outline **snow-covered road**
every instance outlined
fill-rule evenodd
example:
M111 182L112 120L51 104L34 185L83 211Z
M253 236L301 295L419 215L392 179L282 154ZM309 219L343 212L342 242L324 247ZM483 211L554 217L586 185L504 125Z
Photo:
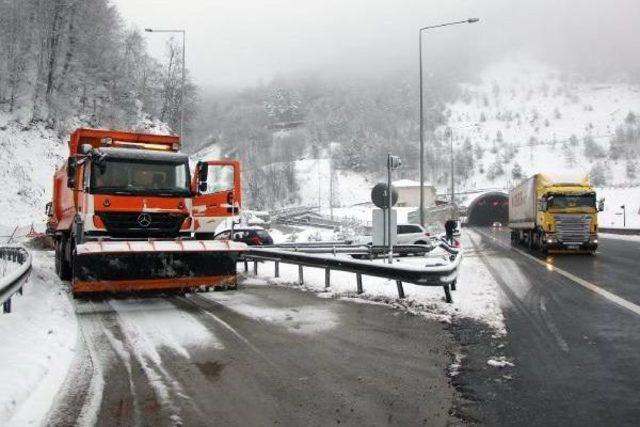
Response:
M274 270L261 265L262 276L245 276L238 291L200 293L186 296L157 296L72 300L66 283L61 283L54 274L52 253L34 251L34 270L24 296L15 298L14 313L0 317L0 332L5 339L0 355L13 369L0 369L0 418L4 425L112 425L120 423L138 425L200 425L214 418L224 424L253 425L268 423L321 424L349 421L358 424L376 424L384 418L402 424L424 419L437 426L451 422L456 393L448 378L453 361L459 365L460 351L452 335L447 330L454 318L473 317L499 336L505 332L494 283L473 252L466 255L452 305L444 303L441 289L404 285L408 296L403 302L396 298L395 283L373 278L364 278L365 294L356 297L354 277L336 272L332 277L332 289L325 291L322 271L317 275L310 269L303 289L293 283L298 269L281 266L282 278L275 282L267 273ZM424 263L425 259L408 257L399 262ZM429 394L428 403L420 397Z

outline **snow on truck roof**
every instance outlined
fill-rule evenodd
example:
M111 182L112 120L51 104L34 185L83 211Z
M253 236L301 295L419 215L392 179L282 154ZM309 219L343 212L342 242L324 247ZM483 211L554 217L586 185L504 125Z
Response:
M185 154L165 151L161 151L138 149L104 147L99 149L99 151L106 154L108 159L109 158L134 160L151 161L159 161L177 163L183 163L188 161L188 156Z

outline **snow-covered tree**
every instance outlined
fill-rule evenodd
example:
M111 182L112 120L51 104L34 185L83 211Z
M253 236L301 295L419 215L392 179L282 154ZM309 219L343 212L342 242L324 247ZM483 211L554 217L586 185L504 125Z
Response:
M302 107L302 102L300 96L295 92L282 88L276 88L270 95L267 101L265 101L264 107L267 114L274 122L283 123L288 123L301 120L303 116Z
M489 166L489 168L487 172L487 178L491 180L492 182L496 178L500 176L504 175L503 163L499 157L496 157L495 161Z
M607 183L605 169L604 165L600 162L593 165L589 173L590 182L593 186L600 187L605 186Z
M519 181L523 179L523 172L521 167L519 163L515 162L511 172L511 178L515 181Z

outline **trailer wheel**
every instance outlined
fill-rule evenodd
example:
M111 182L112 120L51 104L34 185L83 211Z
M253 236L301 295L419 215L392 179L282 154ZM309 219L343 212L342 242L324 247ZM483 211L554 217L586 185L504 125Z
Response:
M72 272L70 260L66 257L68 241L65 237L61 237L56 243L55 256L55 269L57 274L61 280L70 280Z

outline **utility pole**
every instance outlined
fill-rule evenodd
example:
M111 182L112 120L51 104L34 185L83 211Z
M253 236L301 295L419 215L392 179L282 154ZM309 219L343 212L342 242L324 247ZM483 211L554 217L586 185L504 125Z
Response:
M329 183L329 191L330 195L329 199L330 205L330 218L332 222L334 219L334 188L333 165L333 143L329 143L329 172L330 176Z
M450 145L450 164L451 186L451 219L456 219L455 196L455 189L454 165L453 142L453 133L451 128L448 126L446 132L448 133Z
M420 101L419 106L420 138L419 169L420 191L420 225L424 226L425 218L424 181L424 110L423 87L423 70L422 47L422 35L424 31L441 27L463 24L469 24L478 22L480 18L469 18L465 20L452 22L422 27L419 30L419 91Z

